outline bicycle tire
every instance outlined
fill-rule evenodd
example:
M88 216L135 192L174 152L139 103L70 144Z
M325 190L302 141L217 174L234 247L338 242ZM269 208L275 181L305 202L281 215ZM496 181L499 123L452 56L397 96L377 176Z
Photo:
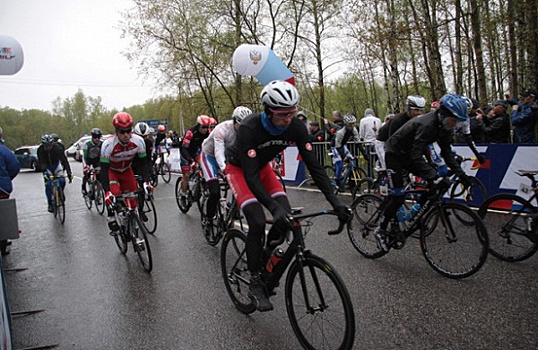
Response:
M92 202L93 202L90 198L89 194L83 194L84 201L86 206L90 211L92 207ZM90 189L92 187L91 183L90 185Z
M150 183L153 187L157 187L158 185L158 171L156 168L156 164L152 164L154 165L150 166Z
M468 277L478 272L485 262L488 254L488 234L484 224L478 214L467 206L457 203L450 202L441 204L431 210L444 210L444 215L438 213L439 217L438 224L431 230L421 225L421 233L420 240L422 252L427 262L436 271L447 278L459 279ZM443 216L446 220L446 226L444 221ZM457 219L452 219L453 215ZM472 226L468 222L473 222Z
M145 195L144 197L144 207L143 211L146 216L148 220L146 221L141 220L148 234L154 234L156 231L157 226L158 222L156 209L155 206L153 197L151 195L148 200Z
M95 196L94 200L96 209L101 216L104 212L106 207L105 198L105 193L100 182L98 180L95 187Z
M141 222L138 216L131 214L129 226L131 233L133 248L137 254L144 270L149 273L152 271L153 265L151 249L149 243L145 227ZM143 243L137 244L136 242L136 238L143 240Z
M58 187L57 209L58 217L61 223L64 224L65 220L65 195L62 188Z
M360 180L357 185L352 191L352 198L355 199L358 195L369 194L374 194L380 196L379 189L375 180L375 179L368 177L367 177Z
M331 181L335 181L335 170L333 166L331 165L326 165L325 164L324 169L328 177Z
M453 185L450 190L450 201L454 201L456 199L460 199L465 201L465 204L472 205L478 207L488 198L488 194L485 185L477 178L473 176L469 176L469 180L471 181L471 185L468 191L465 191L460 179L456 179ZM467 192L469 201L468 203L467 198L461 198Z
M121 253L121 254L125 255L128 249L127 239L126 234L122 231L124 231L124 228L121 228L119 232L115 235L114 236L115 241Z
M530 215L538 213L538 210L528 201L516 194L498 194L491 197L482 204L479 210L479 214L483 221L486 225L488 230L490 242L489 251L495 257L503 261L512 262L522 261L527 259L534 255L538 249L538 243L532 241L529 237L528 224ZM537 241L538 232L535 232L535 241Z
M170 166L167 164L163 164L161 167L161 176L163 180L165 183L169 183L171 181L171 177Z
M353 306L349 293L342 279L335 269L325 260L313 254L306 254L300 262L295 260L290 267L286 278L285 289L285 296L287 313L294 332L302 346L306 349L352 349L355 338L355 322ZM305 274L303 279L301 271Z
M352 225L348 227L348 235L353 246L360 254L370 259L375 259L384 256L387 252L380 249L374 236L374 230L379 225L379 221L381 216L379 211L383 201L380 197L372 194L365 194L357 197L353 202L351 206L353 213Z
M238 310L246 315L256 311L256 307L248 295L250 275L247 265L247 261L245 248L246 234L238 229L232 229L227 232L222 241L221 250L221 269L226 289L232 301Z
M189 211L191 204L188 195L187 198L185 205L182 205L181 200L180 189L181 191L181 181L182 177L178 177L176 181L175 188L175 192L176 202L178 206L178 207L182 213L186 213Z

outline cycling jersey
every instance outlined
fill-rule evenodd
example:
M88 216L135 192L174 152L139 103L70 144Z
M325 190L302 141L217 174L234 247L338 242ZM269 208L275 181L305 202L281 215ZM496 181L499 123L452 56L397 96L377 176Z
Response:
M211 134L209 132L202 134L199 130L199 126L198 124L188 129L183 138L182 145L180 153L181 157L185 159L186 161L191 162L200 154L202 142Z
M352 138L354 142L358 142L360 141L359 137L359 133L355 127L350 128L346 127L343 127L337 131L335 135L335 142L334 146L339 152L342 157L343 155L343 151L342 147L346 145L348 141Z
M50 150L46 150L43 144L37 149L37 154L41 169L47 169L54 173L58 173L55 170L59 168L60 163L64 170L69 174L71 174L71 170L70 165L65 155L63 147L55 142Z
M103 143L104 142L100 141L99 140L97 144L92 141L94 140L89 140L89 141L85 143L83 147L84 155L84 160L87 165L99 166L100 159L100 155L101 147Z
M126 145L122 144L117 136L109 138L103 142L100 159L101 163L109 164L110 169L117 172L122 172L129 168L137 155L140 158L146 157L146 153L145 144L143 138L135 134L131 136L130 142Z
M231 144L235 138L234 120L228 120L217 125L207 138L203 141L202 146L202 152L209 156L215 157L218 165L221 171L225 171L224 170L226 166L225 149L227 144Z
M271 211L276 209L279 204L267 191L260 178L260 170L278 154L293 143L295 143L301 156L316 184L324 194L333 207L341 204L333 192L331 184L323 168L318 162L309 139L307 130L299 119L293 118L287 129L279 135L270 135L262 125L262 114L258 113L249 116L242 121L237 132L236 138L232 144L226 147L226 155L229 163L242 168L246 182L254 195L261 204Z
M386 123L380 128L377 136L377 140L382 141L387 141L391 135L392 135L401 127L410 120L409 114L406 112L404 113L397 114Z

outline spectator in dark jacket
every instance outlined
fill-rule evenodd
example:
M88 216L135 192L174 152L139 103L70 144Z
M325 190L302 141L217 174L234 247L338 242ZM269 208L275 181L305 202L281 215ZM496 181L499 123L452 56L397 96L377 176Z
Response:
M536 98L538 94L536 90L530 89L522 93L522 99L520 103L516 103L512 105L511 120L512 124L514 127L514 143L536 143L536 126L538 119L538 106L536 106Z
M508 116L506 113L508 106L507 102L503 100L494 101L492 108L491 106L482 113L479 111L476 119L483 122L483 128L485 136L485 141L488 143L510 143L510 121Z
M11 193L13 189L12 184L12 179L19 173L20 169L20 165L18 161L10 149L3 145L3 142L0 142L0 200L9 198ZM9 252L7 247L11 244L6 240L0 240L0 250L2 255L7 255Z
M311 123L310 121L310 130L309 134L311 142L321 142L325 141L325 136L324 132L320 129L319 124L320 123L316 121L312 121Z

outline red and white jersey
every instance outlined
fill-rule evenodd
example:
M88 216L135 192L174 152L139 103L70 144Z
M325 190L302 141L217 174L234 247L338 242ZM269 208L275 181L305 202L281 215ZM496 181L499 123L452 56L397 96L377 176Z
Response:
M146 156L145 142L144 142L143 138L133 133L130 141L127 145L123 145L119 140L117 136L110 137L104 141L101 150L100 161L104 163L109 163L112 170L119 172L123 172L130 167L135 157L137 156L141 158Z

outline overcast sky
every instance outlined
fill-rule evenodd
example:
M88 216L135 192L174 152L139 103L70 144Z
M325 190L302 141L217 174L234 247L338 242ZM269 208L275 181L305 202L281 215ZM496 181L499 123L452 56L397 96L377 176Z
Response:
M24 65L17 74L10 76L0 76L0 107L10 107L18 110L35 108L52 111L52 101L58 97L64 99L73 96L80 88L86 96L96 97L101 96L103 105L109 109L115 108L120 109L138 104L143 104L146 100L163 94L150 84L137 77L136 69L121 54L129 44L129 40L120 38L121 33L118 23L121 18L119 12L132 6L131 0L0 0L0 34L14 37L21 44L24 54Z

